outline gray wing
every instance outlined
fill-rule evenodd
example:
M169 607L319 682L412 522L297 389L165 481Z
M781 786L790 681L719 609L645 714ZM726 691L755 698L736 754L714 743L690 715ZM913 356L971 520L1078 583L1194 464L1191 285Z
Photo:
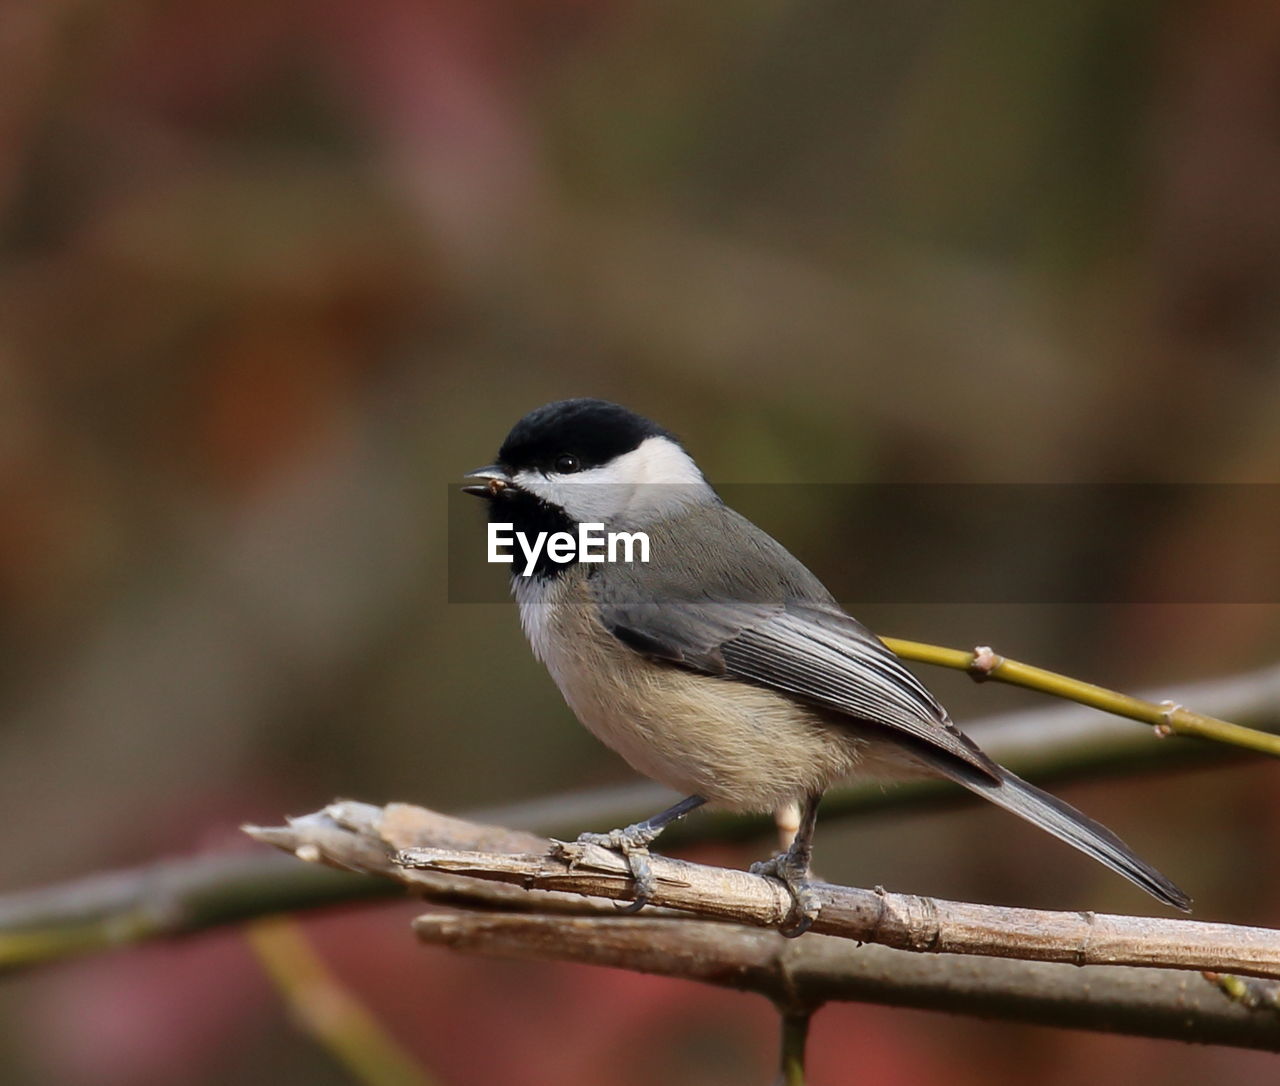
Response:
M936 752L945 752L998 781L1000 769L952 724L945 710L911 672L864 626L843 612L816 578L768 535L722 505L697 512L696 517L718 516L722 523L709 525L689 518L651 535L652 564L640 572L624 565L604 566L593 580L602 623L617 639L647 657L694 670L766 686L864 723L890 728ZM680 584L679 571L698 570L697 585ZM727 540L732 546L709 547L705 540Z

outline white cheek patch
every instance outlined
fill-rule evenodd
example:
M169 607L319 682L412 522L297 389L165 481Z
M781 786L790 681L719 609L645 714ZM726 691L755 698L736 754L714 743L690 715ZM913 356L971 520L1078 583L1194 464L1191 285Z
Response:
M513 478L516 485L563 509L576 522L640 522L713 497L713 492L690 457L675 443L664 437L650 437L634 449L602 466L571 474L520 472Z

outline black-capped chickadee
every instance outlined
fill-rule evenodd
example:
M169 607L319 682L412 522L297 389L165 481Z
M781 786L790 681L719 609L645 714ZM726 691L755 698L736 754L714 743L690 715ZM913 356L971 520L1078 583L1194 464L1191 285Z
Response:
M507 435L496 464L471 473L466 492L488 499L491 540L496 525L510 525L513 590L526 636L581 723L637 770L689 797L643 823L579 838L622 851L628 857L638 909L653 890L646 848L667 825L706 802L735 811L772 811L798 801L802 818L791 849L752 869L781 879L792 893L796 912L785 933L800 934L817 914L817 899L808 881L817 805L825 788L854 771L896 776L927 774L951 779L1068 842L1177 909L1189 909L1189 897L1098 823L997 765L957 728L935 698L868 629L846 614L816 577L769 535L723 504L677 439L654 423L606 400L574 399L545 405L524 416ZM605 550L612 534L620 540L615 554Z

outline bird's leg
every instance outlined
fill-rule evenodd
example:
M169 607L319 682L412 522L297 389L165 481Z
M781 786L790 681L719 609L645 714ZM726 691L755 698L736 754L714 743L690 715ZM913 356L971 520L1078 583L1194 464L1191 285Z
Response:
M647 820L605 833L586 832L579 835L575 843L579 855L582 846L593 844L621 853L626 860L635 888L633 901L620 910L626 914L637 912L649 901L655 888L655 883L648 860L649 846L666 827L706 802L704 797L690 796Z
M806 932L820 913L820 901L809 878L813 838L821 792L807 796L803 802L799 826L790 847L769 860L753 864L750 869L751 873L776 878L785 885L793 900L792 912L779 930L785 937L794 938Z

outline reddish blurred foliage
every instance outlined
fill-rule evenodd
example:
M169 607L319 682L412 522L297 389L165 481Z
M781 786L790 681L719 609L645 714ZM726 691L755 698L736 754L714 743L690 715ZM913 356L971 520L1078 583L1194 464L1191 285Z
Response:
M232 929L172 944L157 944L68 964L42 981L23 1012L25 1029L36 1044L41 1073L54 1082L108 1086L150 1086L165 1083L214 1081L230 1050L274 1027L270 987L240 934Z

